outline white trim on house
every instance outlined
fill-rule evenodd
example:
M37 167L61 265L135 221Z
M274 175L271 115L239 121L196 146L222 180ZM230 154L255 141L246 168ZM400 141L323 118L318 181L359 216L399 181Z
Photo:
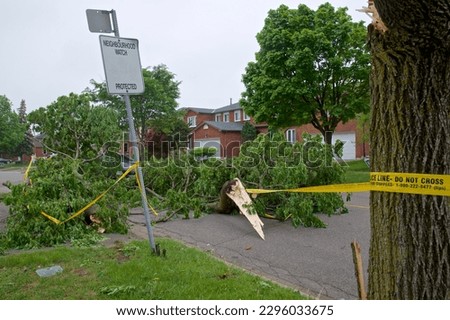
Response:
M191 127L196 127L197 125L196 120L197 116L191 116L187 118L187 122L189 126L189 127L193 128Z
M288 131L287 129L285 133L286 137L286 140L291 143L295 143L296 141L296 130L294 129L288 129Z
M223 112L223 122L228 122L230 121L230 117L229 112L225 112L224 114Z
M241 120L241 111L239 110L235 110L234 113L234 122L240 122Z

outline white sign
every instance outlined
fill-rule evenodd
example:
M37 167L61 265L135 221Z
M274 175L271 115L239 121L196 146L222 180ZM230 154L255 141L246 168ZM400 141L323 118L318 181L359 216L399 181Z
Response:
M123 95L128 94L140 94L144 92L144 85L138 47L138 40L100 35L100 42L108 92L111 94L119 94Z

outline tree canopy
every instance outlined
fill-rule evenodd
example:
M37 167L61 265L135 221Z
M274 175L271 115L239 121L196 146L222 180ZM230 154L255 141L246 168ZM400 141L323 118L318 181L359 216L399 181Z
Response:
M359 113L369 111L369 85L370 59L366 45L366 29L362 22L354 23L344 8L335 9L331 4L327 3L322 5L315 11L302 4L296 9L290 9L284 5L269 12L262 31L256 36L261 49L255 55L257 61L248 63L243 79L246 89L242 95L241 103L247 114L253 116L257 122L267 122L271 126L280 128L311 123L323 134L327 143L331 143L331 136L325 132L333 132L340 121L345 122L353 118Z
M149 127L153 129L154 133L158 136L164 135L169 136L173 136L180 133L187 134L188 131L182 120L182 114L175 109L179 106L176 100L179 98L179 86L180 82L175 79L175 74L169 71L166 65L161 64L157 66L143 69L143 75L145 88L145 92L141 95L131 96L131 104L134 118L140 141L146 145L148 132ZM106 89L105 83L99 83L92 81L94 88L91 92L96 100L107 106L116 110L120 116L120 122L122 129L127 127L125 107L121 98L116 95L109 95Z
M102 156L110 144L115 144L119 141L121 131L118 125L118 117L115 111L103 106L95 106L92 102L90 94L76 94L72 93L67 96L61 96L54 102L47 107L38 109L30 113L28 117L33 129L43 134L45 147L52 152L63 154L73 159L93 159Z
M20 122L20 116L12 110L12 104L10 100L5 96L0 96L0 153L14 154L17 150L21 144L25 140L27 128L26 124Z

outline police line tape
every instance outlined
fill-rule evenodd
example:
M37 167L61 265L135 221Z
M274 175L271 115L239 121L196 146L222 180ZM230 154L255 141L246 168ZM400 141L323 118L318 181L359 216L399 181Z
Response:
M346 193L373 191L401 193L440 196L450 196L450 175L432 174L402 173L386 172L370 172L370 182L361 183L339 184L287 189L245 189L250 194L262 194L283 192L294 193L335 193L348 192ZM102 193L80 210L70 216L65 220L61 221L42 211L41 214L50 220L57 224L62 224L79 216L101 199L117 184L132 171L137 171L140 162L136 162L125 171L107 190ZM34 159L33 157L25 173L25 179L27 178L32 163ZM143 186L140 183L138 176L136 175L137 184L142 193ZM149 207L155 216L159 215L152 206L148 203Z
M71 215L66 219L62 221L54 217L43 211L39 212L44 216L56 224L63 224L79 216L94 205L101 199L115 186L122 180L131 172L134 170L136 174L139 162L136 162L125 171L108 189L103 192L81 209ZM33 156L24 175L25 181L28 177L31 166L35 159ZM142 193L142 186L140 182L137 173L136 176L137 183L140 190ZM152 211L155 216L159 215L152 206L148 203L147 203L149 207Z
M250 194L262 194L282 192L299 193L321 193L346 192L350 193L355 192L376 191L425 195L442 196L450 196L450 175L404 173L382 172L372 172L370 175L370 181L363 183L337 184L331 185L326 185L288 189L279 189L275 190L263 189L245 189Z

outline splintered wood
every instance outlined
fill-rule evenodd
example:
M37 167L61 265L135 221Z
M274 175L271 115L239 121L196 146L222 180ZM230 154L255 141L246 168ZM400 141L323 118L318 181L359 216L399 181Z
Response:
M241 213L248 219L252 226L263 240L265 240L265 237L262 228L264 224L260 219L256 212L252 211L253 207L253 203L249 195L246 191L243 185L240 180L235 178L230 185L230 188L227 192L228 197L239 207Z
M355 10L357 11L366 13L372 20L372 23L376 29L382 31L383 33L388 30L387 28L381 19L376 8L373 0L369 0L368 3L368 7L364 7L361 9Z
M352 241L351 246L353 255L353 259L355 268L355 275L357 280L358 290L359 299L362 300L367 300L367 293L365 287L364 274L362 261L361 250L360 244L356 241Z

